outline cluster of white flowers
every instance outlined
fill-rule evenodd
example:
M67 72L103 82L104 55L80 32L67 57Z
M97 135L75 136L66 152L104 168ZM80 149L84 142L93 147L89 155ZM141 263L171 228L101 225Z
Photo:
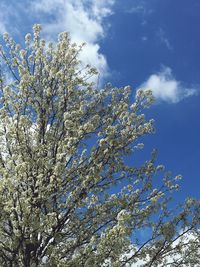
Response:
M83 47L71 44L68 32L61 33L56 44L48 43L41 38L41 26L37 24L33 28L33 35L29 33L25 36L25 47L18 44L6 33L4 37L7 48L0 47L0 53L13 77L8 83L4 76L0 77L0 206L1 213L0 228L0 266L26 266L43 265L45 256L45 264L49 266L85 266L89 267L100 266L118 267L138 261L146 255L149 260L153 260L156 254L162 262L158 247L143 244L130 258L121 256L128 254L132 240L137 243L134 233L146 227L153 229L152 239L155 244L162 244L164 238L168 245L179 229L190 225L194 232L198 224L199 204L191 199L187 199L183 213L179 214L167 224L163 218L168 215L167 205L169 193L178 189L180 176L173 178L168 174L164 174L164 183L159 190L154 189L153 176L165 168L161 165L156 166L154 157L140 166L134 167L127 164L126 157L144 146L140 138L147 134L154 132L154 120L146 120L145 115L141 112L142 108L149 107L153 102L152 92L148 90L137 90L135 102L130 104L131 87L115 88L108 84L105 88L97 90L88 77L96 74L96 70L88 65L83 71L77 55Z

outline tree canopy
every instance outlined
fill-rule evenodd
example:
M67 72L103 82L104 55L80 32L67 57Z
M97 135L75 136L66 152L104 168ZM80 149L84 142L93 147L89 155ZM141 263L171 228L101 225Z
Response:
M0 265L7 267L51 266L66 267L89 267L108 266L112 267L133 266L196 266L200 264L199 201L188 197L184 203L177 206L170 204L172 193L179 189L178 181L180 176L172 177L161 165L157 165L155 152L140 166L134 165L134 153L143 148L141 141L143 136L154 132L154 121L145 119L143 110L151 105L154 100L150 90L138 90L134 99L130 97L131 87L116 88L109 84L100 90L90 78L98 72L89 65L85 66L79 61L79 53L82 47L71 42L68 33L64 32L59 35L57 43L46 42L41 37L41 25L33 25L33 35L26 34L24 49L6 33L4 37L7 47L0 47L2 61L0 83ZM142 238L141 231L147 232Z

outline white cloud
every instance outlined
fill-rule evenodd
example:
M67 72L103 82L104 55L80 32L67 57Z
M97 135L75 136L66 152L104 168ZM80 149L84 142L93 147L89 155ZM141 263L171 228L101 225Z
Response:
M171 248L172 248L170 251L165 253L162 258L163 262L155 266L162 267L166 265L167 266L174 266L174 262L175 263L179 266L185 267L189 266L187 262L192 262L192 257L193 257L197 260L199 259L200 251L197 245L199 242L199 232L197 231L196 233L192 232L186 233L182 236L180 233L180 235L172 244ZM149 256L150 255L146 255L146 259L137 259L136 257L136 262L131 264L126 264L126 267L141 267L148 266ZM131 258L132 255L137 252L139 248L135 246L136 247L132 247L132 251L124 256ZM193 263L192 267L199 267L199 263ZM179 252L180 244L182 248Z
M168 67L164 67L162 71L158 73L150 75L150 77L139 87L144 88L151 89L155 98L158 100L167 102L176 103L180 101L184 98L197 94L197 89L195 88L188 88L184 86L181 82L176 80L173 76L172 74L172 70Z
M82 61L87 64L90 64L98 69L101 74L106 75L108 70L108 67L106 57L100 51L99 40L105 36L106 29L104 23L104 19L108 16L112 14L112 9L111 9L114 4L115 0L94 0L96 1L88 0L37 0L31 2L31 9L34 14L38 17L43 25L44 32L50 39L58 33L64 31L70 32L71 39L78 44L86 41L87 45L84 50L80 56Z

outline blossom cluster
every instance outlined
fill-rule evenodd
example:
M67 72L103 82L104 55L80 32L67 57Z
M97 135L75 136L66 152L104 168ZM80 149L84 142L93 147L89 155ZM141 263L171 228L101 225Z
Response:
M169 197L172 192L178 190L178 181L181 177L172 178L168 173L164 173L164 166L156 164L155 152L150 159L139 166L134 166L134 153L143 148L142 137L155 132L154 120L145 118L145 108L149 107L154 101L151 90L137 90L135 99L131 101L132 87L115 88L108 83L103 89L97 89L89 77L98 73L89 65L82 70L78 55L83 47L72 44L68 33L64 32L59 35L57 43L47 43L41 36L41 25L34 25L33 34L27 33L24 47L18 44L6 33L4 37L7 48L0 47L0 52L11 77L8 82L2 72L0 79L0 266L55 266L62 267L85 266L89 267L100 266L116 267L148 260L147 266L155 266L164 260L165 253L169 252L181 229L189 229L195 232L199 223L199 203L188 197L182 211L171 217L168 207ZM146 228L150 229L151 237L141 245L136 233ZM163 184L158 188L154 188L154 178L163 174ZM199 251L194 240L191 245L193 252L193 261L197 261ZM127 164L126 156L130 157L131 164ZM132 245L137 249L129 253ZM173 250L182 250L174 245ZM184 260L189 258L185 253Z

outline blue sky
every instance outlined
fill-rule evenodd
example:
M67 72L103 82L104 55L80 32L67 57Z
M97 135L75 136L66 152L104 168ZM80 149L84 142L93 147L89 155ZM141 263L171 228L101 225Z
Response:
M89 63L97 67L101 73L102 82L110 81L116 87L131 85L134 91L141 86L151 88L157 100L155 105L147 111L147 117L156 119L156 134L145 137L145 150L137 153L139 158L148 159L151 149L156 147L159 151L158 158L159 163L163 163L175 175L179 173L183 174L182 191L178 196L182 198L189 195L199 197L200 179L199 175L200 157L200 124L199 120L200 110L200 38L199 30L200 20L200 0L194 0L86 0L22 0L16 1L12 0L8 1L0 0L0 33L7 31L21 42L26 32L30 32L33 23L42 23L45 37L49 39L55 39L58 32L63 31L69 31L73 41L80 43L84 41L88 44L81 56L84 63Z

